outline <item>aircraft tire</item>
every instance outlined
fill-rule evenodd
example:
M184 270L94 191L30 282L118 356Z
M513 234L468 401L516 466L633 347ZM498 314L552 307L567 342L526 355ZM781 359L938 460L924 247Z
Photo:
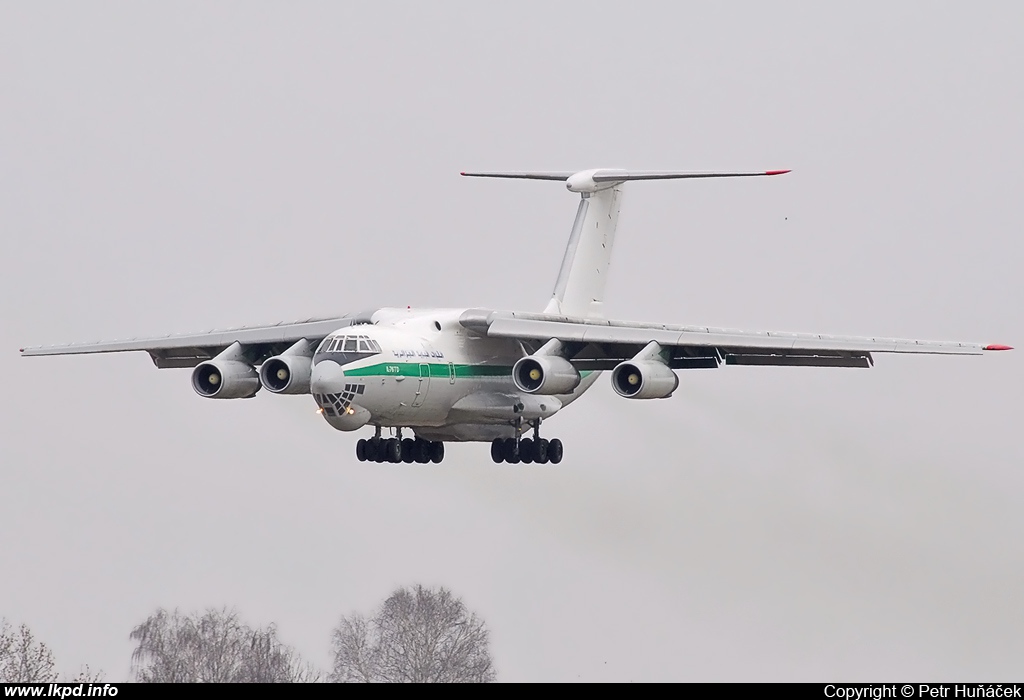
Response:
M393 463L400 463L402 459L402 446L400 441L394 438L386 440L385 454L388 462Z
M361 462L366 461L366 446L367 442L364 438L357 441L356 448L356 452L357 460Z
M415 460L417 463L424 464L429 463L430 459L429 450L429 442L418 438L416 442Z
M401 461L404 463L411 463L415 461L416 451L416 441L410 438L406 438L402 440L402 447L401 451L402 453Z
M500 438L497 438L491 442L491 450L490 450L492 461L497 464L504 462L504 440Z
M549 441L545 439L540 439L534 442L534 462L540 464L546 464L549 460Z
M379 440L372 438L367 440L364 449L364 456L366 461L375 462L376 460L379 444Z
M535 444L533 440L527 437L522 439L520 442L520 458L522 463L529 464L535 462Z
M433 463L437 464L442 462L445 454L444 443L439 441L440 442L433 442L429 443L429 453L430 459Z
M562 461L563 453L563 447L562 442L558 439L554 439L550 441L548 448L548 455L549 461L553 464L558 464Z
M520 462L520 456L519 445L515 438L506 438L504 442L504 457L506 462L510 464L516 464Z

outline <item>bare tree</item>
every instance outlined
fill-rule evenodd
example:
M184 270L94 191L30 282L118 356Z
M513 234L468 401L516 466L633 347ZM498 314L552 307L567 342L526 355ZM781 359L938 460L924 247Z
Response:
M37 643L29 627L23 623L15 631L7 620L3 618L0 622L0 682L46 683L59 681L59 675L55 669L56 664L51 649L41 641ZM70 678L68 682L96 682L103 679L103 671L93 672L85 665L76 676Z
M133 630L129 637L138 644L132 656L132 665L136 680L142 682L181 683L189 682L228 683L250 682L267 683L314 682L320 680L320 674L310 666L303 663L296 653L278 640L276 628L272 625L262 629L253 629L241 622L234 611L211 609L202 614L182 615L176 610L171 613L161 609Z
M23 623L15 631L5 619L0 622L0 682L16 682L41 683L56 682L60 676L55 670L55 662L51 650L44 644L36 641L29 627Z
M446 588L426 589L417 584L414 589L403 588L396 590L368 620L358 613L342 618L333 635L334 668L329 678L331 682L442 682L493 682L496 677L489 651L489 633L483 622Z
M72 677L68 682L77 683L96 683L104 680L104 675L102 671L93 672L87 664L80 669L79 673Z

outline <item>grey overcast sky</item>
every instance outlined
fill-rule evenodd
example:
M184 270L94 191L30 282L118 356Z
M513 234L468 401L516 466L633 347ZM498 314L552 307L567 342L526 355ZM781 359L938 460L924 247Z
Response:
M615 397L606 380L547 426L567 447L559 467L493 465L484 444L452 445L443 466L359 464L352 455L357 434L336 433L317 416L310 397L258 396L250 401L203 401L190 387L188 370L156 370L146 354L20 359L19 346L192 331L389 306L472 306L539 311L549 297L577 202L559 183L460 179L465 169L793 168L786 177L733 181L633 183L627 187L606 305L611 318L783 330L1009 343L1023 346L1024 6L1020 3L532 3L4 2L0 7L0 213L3 386L0 405L0 615L31 626L69 672L86 662L116 681L129 675L130 629L160 606L190 610L230 604L253 624L278 623L282 638L320 666L328 664L330 631L342 613L371 609L396 586L419 582L450 587L489 623L501 681L811 680L1007 680L1024 671L1024 442L1021 438L1024 350L980 357L877 357L874 369L728 368L683 373L679 391L668 401L632 402Z

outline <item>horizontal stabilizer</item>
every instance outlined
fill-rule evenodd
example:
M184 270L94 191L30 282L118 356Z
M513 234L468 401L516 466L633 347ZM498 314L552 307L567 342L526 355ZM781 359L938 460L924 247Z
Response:
M633 171L611 170L599 170L592 175L594 182L620 182L642 180L653 180L703 178L736 177L767 176L783 174L790 172L790 170L776 170L749 172L679 171Z
M564 172L464 172L460 173L462 176L471 177L505 178L506 179L525 179L538 180L561 181L566 180L575 173L569 171Z
M598 169L587 173L596 182L622 182L638 180L652 180L730 177L768 176L788 173L791 170L777 170L742 172L694 171L630 171L615 169ZM565 181L577 173L572 171L538 172L509 171L511 172L461 172L461 176L515 179L523 179L557 181Z
M788 173L790 170L744 171L636 171L617 169L594 169L576 172L561 171L557 172L529 172L521 171L499 172L462 172L461 176L556 181L564 181L570 191L581 193L590 193L609 188L628 181L682 179L742 177L768 176Z

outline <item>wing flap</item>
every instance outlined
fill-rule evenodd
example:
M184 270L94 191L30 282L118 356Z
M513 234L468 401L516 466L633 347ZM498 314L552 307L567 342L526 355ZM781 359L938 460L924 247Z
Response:
M805 355L758 354L725 354L725 365L771 366L839 367L870 368L873 364L870 354L845 356Z

